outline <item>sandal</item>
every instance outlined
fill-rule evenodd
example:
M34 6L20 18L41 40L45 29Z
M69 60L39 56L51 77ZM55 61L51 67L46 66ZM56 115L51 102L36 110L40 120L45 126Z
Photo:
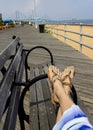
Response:
M74 67L73 66L67 67L70 71L68 72L67 70L67 73L66 73L62 72L62 73L59 71L60 70L53 66L50 66L52 74L51 76L48 75L50 80L52 84L52 91L53 89L53 85L57 79L58 80L62 83L62 85L64 88L66 92L66 93L70 95L72 97L70 93L72 93L71 88L72 90L72 81L73 75L71 75L71 72L72 68L74 73ZM59 103L59 101L57 97L53 91L51 95L51 100L53 104L55 104ZM69 93L66 91L68 91L66 87L67 86L68 87L69 85L69 90L70 88ZM62 78L63 73L66 75L63 77ZM55 69L55 72L52 70ZM66 71L66 70L67 69L63 70ZM67 79L68 81L69 82L66 81Z

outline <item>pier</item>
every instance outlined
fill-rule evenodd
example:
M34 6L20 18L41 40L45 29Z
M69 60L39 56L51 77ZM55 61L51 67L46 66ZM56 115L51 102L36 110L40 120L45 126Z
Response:
M85 108L89 113L89 118L93 126L93 60L89 58L83 54L76 50L70 46L66 44L51 36L50 34L46 33L39 33L39 31L33 26L26 25L22 26L19 26L18 24L18 26L4 30L1 30L0 33L0 51L2 51L12 40L12 36L15 35L21 38L20 42L23 43L24 47L24 48L29 49L33 47L42 45L43 46L47 47L52 53L54 57L54 61L56 65L61 69L59 70L63 70L68 66L75 66L76 70L76 74L73 83L75 87L80 101L84 104ZM30 59L29 60L30 65L43 64L44 62L48 62L50 60L48 54L40 50L37 50L33 52Z

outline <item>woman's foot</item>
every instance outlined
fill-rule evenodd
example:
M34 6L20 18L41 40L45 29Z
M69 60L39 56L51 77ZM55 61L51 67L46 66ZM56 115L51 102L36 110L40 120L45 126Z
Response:
M61 95L62 97L62 93L67 93L65 94L70 95L71 88L72 82L73 77L74 79L75 72L74 67L71 66L66 68L62 73L58 70L60 69L58 69L54 66L50 66L48 70L48 76L52 84L52 89L53 91L51 95L52 103L55 104L55 103L59 103L59 99Z
M67 95L70 95L71 90L72 86L72 82L75 75L75 68L72 66L68 66L62 73L61 75L62 79L62 81L61 81Z

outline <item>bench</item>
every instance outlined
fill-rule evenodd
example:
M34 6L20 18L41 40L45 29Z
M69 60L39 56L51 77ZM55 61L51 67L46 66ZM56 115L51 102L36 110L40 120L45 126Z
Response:
M22 81L24 66L25 68L25 60L26 54L24 50L23 49L23 45L19 43L20 38L18 38L12 37L16 39L12 41L0 54L0 122L5 112L6 114L5 122L3 128L5 130L14 130L15 128L16 120L18 112L18 108L20 99L21 87L18 86L14 83L16 82L20 82Z
M53 64L53 57L51 53L47 48L40 46L35 47L29 50L23 48L23 45L19 42L20 40L20 38L13 36L13 40L14 39L0 54L0 129L7 130L14 130L16 127L16 121L18 116L19 118L20 125L22 130L25 130L25 125L24 121L25 121L29 124L31 129L33 128L34 130L32 123L32 119L35 121L42 122L41 128L40 129L43 129L43 126L45 122L43 124L43 120L44 120L41 115L46 114L41 112L41 114L39 113L41 117L40 119L43 119L41 121L38 119L36 120L33 115L34 115L34 105L39 104L39 110L45 108L45 102L47 105L47 100L51 107L51 112L53 116L53 119L49 118L49 122L48 120L47 123L48 126L48 121L49 123L51 128L53 127L55 120L55 110L53 105L51 103L50 105L50 95L48 95L48 100L45 96L45 98L42 97L42 98L39 97L40 93L38 93L40 90L38 89L37 96L38 96L38 103L37 101L35 102L36 99L34 99L33 92L34 90L31 91L31 90L33 87L30 90L31 92L31 95L30 100L31 98L30 105L30 115L32 116L27 115L24 109L24 103L23 105L25 95L26 93L29 89L31 85L38 81L38 80L47 78L47 74L45 74L39 75L38 71L35 71L36 73L35 79L33 76L33 74L30 75L33 77L32 79L29 79L28 74L29 76L29 69L30 69L28 65L27 60L29 53L36 48L42 48L49 52L49 54L51 58L51 64ZM44 85L44 83L46 81L42 81ZM40 84L39 82L39 86L40 88ZM44 129L46 126L46 123L45 125ZM37 127L39 130L39 126ZM49 105L46 107L48 108ZM36 87L34 88L39 88L37 87ZM49 87L48 90L49 92ZM1 123L4 122L3 124ZM24 85L24 89L23 87ZM53 107L53 111L52 109ZM38 118L37 116L36 118ZM3 122L2 120L3 118Z
M20 38L13 36L13 40L8 46L8 47L3 50L0 54L0 122L5 115L4 119L3 130L15 130L17 117L19 117L20 127L21 130L25 130L25 123L26 121L29 125L29 129L32 130L51 130L55 124L56 120L57 108L60 106L54 106L51 102L51 85L47 77L47 69L50 64L54 64L52 53L45 47L41 46L37 46L30 49L24 49L23 45L19 42ZM28 60L29 54L34 50L39 48L43 49L48 52L50 57L50 61L42 64L34 65L31 64L31 66L29 65ZM29 104L29 114L26 113L24 102L26 95L26 94L29 90L30 99ZM73 97L75 103L77 103L77 97L76 92L73 85L72 89L73 93L71 96ZM81 102L80 99L79 102ZM1 125L0 128L1 130Z

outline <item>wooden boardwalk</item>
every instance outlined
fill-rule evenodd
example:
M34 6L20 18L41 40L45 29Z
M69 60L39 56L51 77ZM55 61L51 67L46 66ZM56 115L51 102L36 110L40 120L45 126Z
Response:
M24 48L31 48L38 45L42 45L50 49L54 57L54 60L57 66L62 70L67 66L71 65L75 66L76 70L76 76L74 81L74 85L80 98L83 102L88 110L90 114L90 119L93 125L93 60L89 59L88 57L75 50L71 47L63 43L46 33L39 33L35 28L31 26L26 25L24 26L17 26L17 27L6 30L0 31L0 51L6 47L12 40L12 36L15 35L20 37L21 39L20 43L21 41L24 45ZM29 59L30 64L39 64L44 62L49 61L49 57L47 53L46 53L41 50L37 50L33 52L31 56L32 56L30 60Z

